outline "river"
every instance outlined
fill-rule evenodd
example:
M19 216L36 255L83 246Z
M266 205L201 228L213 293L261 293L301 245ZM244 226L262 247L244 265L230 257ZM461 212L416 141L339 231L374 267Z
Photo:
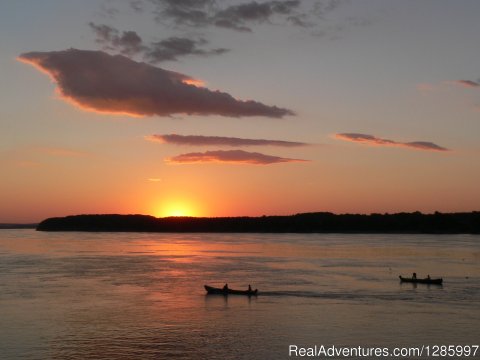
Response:
M479 344L480 335L480 235L236 234L196 234L37 232L33 230L0 230L0 353L2 359L286 359L301 357L290 351L293 346L309 348L325 346L348 347L400 347ZM227 281L230 288L246 289L249 285L260 290L257 297L206 295L203 285L223 286ZM444 286L400 283L397 275L411 276L414 271L420 276L443 277Z

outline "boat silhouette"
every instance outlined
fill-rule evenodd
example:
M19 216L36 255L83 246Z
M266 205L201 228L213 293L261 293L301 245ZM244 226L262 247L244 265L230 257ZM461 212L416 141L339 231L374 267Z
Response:
M203 285L208 294L230 295L239 295L256 296L258 292L258 289L252 290L251 289L247 290L239 290L231 289L227 287L222 288L218 288L207 285Z
M433 279L428 277L426 278L406 278L399 275L400 281L403 282L413 283L430 284L435 284L440 285L443 283L443 279L441 278Z

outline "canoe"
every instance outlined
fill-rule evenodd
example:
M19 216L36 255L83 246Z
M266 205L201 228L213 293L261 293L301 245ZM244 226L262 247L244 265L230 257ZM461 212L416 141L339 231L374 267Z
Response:
M417 279L411 278L405 278L401 276L399 276L401 282L417 283L428 284L435 284L440 285L443 283L443 279L441 278L436 279L428 278L415 278Z
M217 288L206 285L204 285L204 287L208 294L216 294L227 295L231 294L232 295L239 295L256 296L258 291L258 289L252 290L238 290L230 289L230 288L225 290L222 288Z

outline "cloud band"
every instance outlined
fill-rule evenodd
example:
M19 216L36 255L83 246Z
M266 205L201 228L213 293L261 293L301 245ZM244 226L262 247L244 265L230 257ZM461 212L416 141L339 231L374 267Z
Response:
M155 134L156 135L147 136L146 139L152 141L156 141L164 143L179 145L198 146L209 146L213 145L218 146L230 146L234 147L239 146L269 146L292 147L306 146L308 144L300 142L296 142L276 140L256 139L251 139L231 137L210 136L192 135L164 134L165 135Z
M392 140L379 138L372 135L356 133L340 133L333 136L337 139L360 143L373 146L391 146L404 147L418 150L439 151L449 151L449 149L443 147L431 142L420 141L408 142L399 142Z
M278 157L255 152L248 152L241 150L227 150L229 151L215 150L217 151L196 152L183 154L166 159L167 162L180 164L203 163L224 163L243 164L268 165L277 163L296 162L303 162L308 160L295 159Z

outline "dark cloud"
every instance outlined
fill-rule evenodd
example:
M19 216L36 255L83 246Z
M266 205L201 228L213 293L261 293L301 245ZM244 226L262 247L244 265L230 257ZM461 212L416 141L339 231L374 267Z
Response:
M222 55L230 50L223 48L209 49L201 48L208 43L204 38L196 39L177 37L172 37L159 41L150 43L149 45L145 44L140 36L135 31L125 31L122 33L116 29L110 26L102 24L100 25L90 22L89 25L96 35L96 42L103 45L103 49L117 51L123 54L130 56L141 53L146 60L152 63L157 63L165 61L177 61L179 57L189 56L193 55L198 56Z
M376 146L392 146L405 147L419 150L440 151L447 151L449 150L436 144L429 142L420 141L408 142L399 142L391 140L386 139L378 138L372 135L355 133L341 133L339 134L335 134L335 138L342 140L362 143L364 144Z
M277 118L294 114L291 110L267 105L251 100L244 101L236 99L226 93L192 85L196 80L183 74L165 70L145 63L140 63L120 55L113 56L101 51L70 50L47 52L31 52L20 55L19 60L28 63L49 74L57 84L59 93L62 98L82 108L99 112L128 114L135 116L151 115L168 116L174 114L218 115L234 117L251 116L263 116Z
M453 82L457 85L459 85L464 87L473 88L480 87L480 83L475 81L467 80L457 80Z
M315 24L308 20L308 16L304 14L300 14L296 15L291 15L286 18L289 23L295 26L300 27L306 28L313 27L314 25Z
M164 61L174 61L178 60L178 57L192 55L203 56L218 55L223 54L229 51L229 49L219 48L207 50L199 48L199 46L204 45L208 42L204 39L195 40L187 38L172 37L170 38L153 43L145 53L145 57L151 62L156 63Z
M249 23L261 23L270 22L275 15L292 17L295 12L293 11L298 8L300 4L300 0L288 0L286 1L271 1L260 3L254 1L237 5L233 5L217 12L212 18L214 25L240 31L252 31L247 25Z
M146 50L147 48L143 45L141 37L135 31L125 31L121 33L116 29L107 25L97 25L91 22L90 21L89 25L96 35L96 41L104 46L104 49L116 50L123 54L131 56Z
M151 0L152 3L156 5L155 13L157 21L169 20L178 25L186 25L194 27L209 25L209 12L216 4L216 0Z
M449 150L436 144L431 142L417 141L414 142L410 142L404 143L401 145L408 147L414 148L422 150L446 151L448 151Z
M255 25L263 24L288 25L309 29L312 35L334 39L339 38L340 34L354 27L369 25L371 16L370 12L366 17L354 17L344 13L341 17L329 15L337 11L340 7L351 2L350 0L234 0L227 1L215 0L128 0L129 7L136 12L153 14L155 21L164 25L170 25L178 29L188 27L198 32L200 28L213 27L228 29L241 32L252 32ZM102 13L106 13L106 9L102 9Z
M99 43L104 44L109 44L119 37L118 32L118 30L106 25L97 25L92 22L89 22L88 24L90 28L94 31L97 37L96 41Z
M177 163L181 164L188 163L210 163L214 162L221 163L251 164L258 165L267 165L276 163L295 162L303 162L308 160L306 160L285 158L267 155L255 152L248 152L240 150L234 150L224 151L219 150L215 151L211 151L182 154L168 159L165 161L172 163Z
M220 146L270 146L293 147L309 145L305 143L278 140L250 139L230 137L211 136L189 135L168 134L162 135L157 134L147 137L148 140L157 141L165 143L180 145L205 146L209 146L213 145Z
M178 1L170 0L150 0L155 6L156 19L160 22L170 22L176 25L198 27L214 26L244 32L252 32L252 25L267 23L281 23L304 27L314 27L319 18L323 18L329 13L333 11L346 1L342 0L325 0L311 1L289 0L251 1L221 6L226 3L216 0L202 0L196 1L182 0ZM302 6L306 4L311 7Z

